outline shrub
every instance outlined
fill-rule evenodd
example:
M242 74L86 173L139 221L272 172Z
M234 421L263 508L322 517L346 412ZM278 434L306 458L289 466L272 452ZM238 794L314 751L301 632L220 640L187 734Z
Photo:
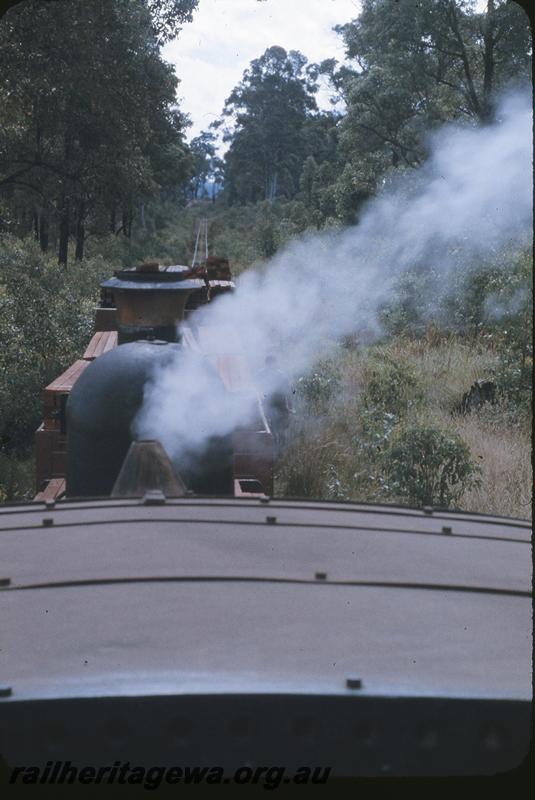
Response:
M514 246L507 246L489 255L485 261L462 248L452 250L448 255L450 267L446 272L438 263L424 263L403 272L396 278L394 296L380 308L380 320L387 334L421 336L426 332L428 323L434 323L440 330L473 337L490 333L491 337L505 327L518 348L527 348L531 340L532 292L532 259L531 246L521 243Z
M296 385L297 400L304 401L307 411L322 414L327 412L334 396L338 393L340 386L340 375L339 370L333 362L325 360L317 363L314 371L298 379Z
M324 446L321 429L305 420L300 422L292 421L289 432L289 446L284 450L277 466L275 477L275 492L276 496L320 498L325 495L324 476L328 468L331 454Z
M346 500L350 499L350 495L351 489L345 484L344 479L340 475L336 465L331 463L327 467L324 473L326 498L336 500Z
M489 372L496 385L497 397L502 403L509 417L522 421L530 416L532 404L532 384L533 379L531 359L523 364L514 358L508 358L506 354L501 357L499 363Z
M423 399L423 393L419 382L413 370L407 365L393 359L388 354L384 354L381 362L373 360L368 370L369 374L367 386L364 395L364 406L368 411L376 412L382 417L385 413L399 417L403 415L410 409L417 407Z
M83 266L75 265L66 271L45 257L32 241L14 241L6 237L0 248L0 389L0 447L7 451L24 448L29 445L41 416L41 393L44 386L80 357L90 337L98 291L99 281L110 274L111 266L99 258L86 261Z
M4 453L0 451L0 503L16 501L26 501L31 499L34 493L35 474L35 463L32 455L27 455L20 457L15 457Z
M424 334L428 320L432 318L433 300L436 294L437 272L433 268L417 269L412 268L401 274L396 280L394 296L380 308L379 316L386 333L392 336L405 335L420 336Z
M393 436L384 456L386 482L385 489L417 506L426 505L449 507L459 499L464 491L478 484L480 469L471 460L469 450L460 437L451 433L447 434L436 428L411 425L399 429Z

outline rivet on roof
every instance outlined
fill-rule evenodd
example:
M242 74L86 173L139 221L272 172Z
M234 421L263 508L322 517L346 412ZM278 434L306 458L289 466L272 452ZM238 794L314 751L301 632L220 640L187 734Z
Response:
M141 501L142 505L164 505L166 502L166 498L164 494L161 490L151 490L146 492Z

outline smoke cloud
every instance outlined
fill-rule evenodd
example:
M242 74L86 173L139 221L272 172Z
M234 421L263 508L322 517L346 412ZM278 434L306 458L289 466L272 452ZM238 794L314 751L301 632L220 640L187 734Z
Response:
M425 165L389 185L364 210L357 225L339 232L310 235L293 241L261 268L249 270L239 278L237 290L196 311L192 321L198 326L214 326L221 330L221 353L229 348L224 332L231 329L250 365L262 368L268 355L276 355L278 369L262 376L262 391L267 394L280 388L283 373L291 380L308 371L319 357L325 357L340 337L361 330L380 336L379 309L394 298L398 279L409 269L433 269L435 280L431 296L424 299L432 310L440 311L458 271L486 262L499 247L510 246L515 249L529 244L532 228L532 112L529 94L510 94L500 105L494 124L481 128L447 126L429 138L430 155ZM146 388L144 405L135 423L137 438L158 438L176 463L185 452L197 449L211 437L225 435L258 415L258 404L253 393L224 392L218 381L208 380L196 357L186 354L174 367L158 373Z

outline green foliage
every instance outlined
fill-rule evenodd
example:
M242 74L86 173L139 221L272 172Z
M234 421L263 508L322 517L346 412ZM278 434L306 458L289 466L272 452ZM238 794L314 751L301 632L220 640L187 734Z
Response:
M401 417L419 405L423 398L422 389L414 372L408 365L396 360L386 352L375 357L368 368L368 378L363 400L365 409L370 413L381 416L385 414L396 417Z
M296 399L303 402L308 413L327 413L340 390L341 377L338 366L331 360L325 360L317 363L313 372L299 378L296 383Z
M277 478L277 492L284 495L289 485L301 496L370 502L457 505L484 512L490 508L499 509L503 491L506 512L524 517L526 511L506 498L509 474L501 475L501 455L491 449L492 431L498 431L506 443L509 435L524 438L530 426L530 407L501 398L495 405L489 404L465 417L455 417L450 414L451 397L460 398L476 377L492 377L492 364L500 364L504 354L493 351L492 340L449 336L433 342L405 337L367 348L340 349L327 363L320 362L306 379L297 383L296 415L292 422L288 444ZM467 441L485 470L481 473L471 461ZM420 482L423 486L421 497L416 488Z
M376 162L377 158L365 161L360 159L357 164L348 161L333 186L324 189L324 194L331 194L336 216L346 224L351 224L355 222L357 213L360 206L371 197L375 189L376 177L376 164L370 175L371 161ZM383 169L382 163L379 169Z
M424 332L428 321L433 312L432 301L436 295L432 292L439 278L438 274L431 266L426 269L409 269L398 278L393 293L393 298L380 309L380 320L386 332L390 335L408 334L418 336Z
M500 354L498 365L489 373L489 377L495 382L497 398L505 405L508 414L520 419L524 419L531 414L532 408L533 364L532 357L527 357L525 361L519 360L518 355L514 350L506 350Z
M195 0L148 0L155 15L154 27L145 0L111 0L104 2L78 0L50 3L29 0L12 8L0 24L0 104L3 110L3 124L0 133L0 191L8 205L18 234L27 235L33 227L44 251L57 238L59 262L67 263L69 237L77 239L76 258L81 259L87 232L100 234L119 229L129 237L136 208L150 197L172 193L190 177L191 160L182 136L186 121L176 105L175 91L178 82L172 67L161 58L153 27L164 37L169 36L174 23L188 18L196 4Z
M277 488L276 493L288 497L303 498L307 497L314 498L325 496L325 475L329 468L329 453L323 448L318 428L305 417L292 421L288 432L291 443L290 448L284 450L278 463L275 478Z
M29 454L16 457L12 454L3 453L0 448L0 503L18 501L26 501L31 500L34 493L35 475L34 476L35 466L33 456Z
M111 266L98 257L85 263L84 269L65 273L57 264L45 259L34 242L5 240L0 249L0 389L0 447L7 451L22 449L31 443L34 431L41 420L41 393L43 388L81 355L91 335L94 311L99 295L98 282L111 273Z
M429 324L433 323L443 332L475 337L481 335L488 344L493 343L498 351L505 354L508 362L516 360L525 364L532 354L532 255L530 249L505 246L481 263L459 250L451 254L451 267L446 276L432 263L405 272L397 279L393 299L382 307L380 314L381 323L388 335L405 335L420 336L425 333Z
M276 227L276 220L270 205L267 201L259 207L260 212L257 217L253 232L254 242L260 256L264 258L268 258L274 255L277 250Z
M301 193L307 206L312 207L315 201L317 173L318 173L318 167L317 163L312 155L309 155L306 159L303 165L299 182Z
M345 501L350 500L350 489L345 483L343 477L340 477L336 465L330 463L325 471L325 491L327 499Z
M225 197L229 204L262 201L272 201L277 198L292 199L301 191L308 206L314 207L313 177L306 177L315 164L337 158L335 130L336 116L324 112L316 113L317 69L314 65L307 65L307 59L297 51L286 52L283 48L274 46L267 49L261 57L252 61L242 80L233 90L226 102L222 120L215 125L220 126L227 120L232 120L232 125L225 128L224 139L231 144L225 158ZM311 159L308 163L303 177L304 163Z
M464 491L478 484L479 476L479 468L471 461L469 449L460 438L450 432L446 433L434 427L410 425L395 432L383 456L387 482L385 489L411 504L419 506L426 505L449 507L459 500Z
M451 120L471 121L475 125L492 120L496 96L504 87L531 82L531 33L528 17L517 3L500 0L489 3L484 11L476 12L473 5L462 0L363 0L360 14L355 20L336 28L344 41L350 66L338 66L333 58L326 60L319 69L329 77L338 96L343 95L347 110L340 124L339 147L346 166L335 182L338 215L350 221L362 200L361 192L375 192L388 171L411 168L423 162L427 155L427 138L429 131Z
M203 131L200 135L192 139L190 143L190 148L193 158L193 176L191 180L190 187L191 199L203 198L205 192L205 183L210 179L215 182L220 180L220 172L223 166L221 160L216 157L216 137L211 131Z
M192 21L192 12L198 5L198 0L145 0L151 16L152 28L155 36L159 43L164 43L176 38L181 28L181 23Z

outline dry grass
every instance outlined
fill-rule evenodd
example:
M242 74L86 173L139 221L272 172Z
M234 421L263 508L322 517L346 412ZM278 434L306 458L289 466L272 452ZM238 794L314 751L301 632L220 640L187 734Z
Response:
M477 378L487 378L499 355L484 344L465 341L451 337L437 341L398 339L386 345L364 349L341 349L335 360L341 378L336 392L326 403L324 416L314 420L307 417L307 406L302 406L285 454L280 463L276 483L278 494L383 502L394 499L386 497L377 478L377 465L372 451L358 447L364 421L364 400L369 379L385 359L405 367L416 378L418 396L406 419L424 425L433 425L459 435L469 448L473 460L481 468L481 485L465 492L459 505L465 510L529 519L531 515L531 419L510 404L490 406L464 416L452 414L453 409Z
M449 412L455 404L477 379L486 377L490 369L498 362L498 356L493 350L462 341L453 337L448 337L435 344L430 343L426 339L416 340L401 339L389 346L388 350L393 358L412 367L423 388L429 407Z
M456 419L453 426L469 447L474 461L479 464L482 471L480 487L466 492L462 497L461 506L466 509L485 513L531 519L532 474L531 461L531 441L529 429L507 428L486 420L485 414L475 414Z

